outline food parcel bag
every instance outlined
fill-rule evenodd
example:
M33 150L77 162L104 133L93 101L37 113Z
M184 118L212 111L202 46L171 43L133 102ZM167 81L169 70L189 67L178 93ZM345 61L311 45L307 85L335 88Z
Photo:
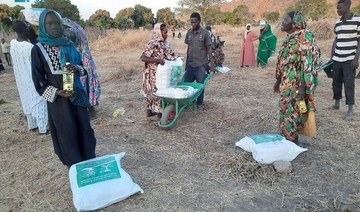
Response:
M23 9L19 12L22 13L25 18L25 22L26 21L31 24L37 26L39 25L39 20L40 14L47 8L26 8L28 9Z
M298 146L294 143L285 139L283 136L275 134L265 134L261 135L246 136L240 140L241 141L236 142L236 146L240 147L246 151L251 152L253 157L258 163L265 164L272 164L273 162L281 160L286 161L291 161L295 159L299 154L308 150Z
M73 195L73 202L77 211L83 211L94 210L105 207L125 199L130 196L138 192L144 193L143 191L120 166L120 159L126 154L123 152L119 154L108 155L80 162L71 166L69 172L70 184Z
M175 61L171 61L165 60L165 64L163 65L158 64L157 68L155 78L156 76L156 86L158 90L164 88L175 87L180 78L181 75L183 62L181 58L177 58Z

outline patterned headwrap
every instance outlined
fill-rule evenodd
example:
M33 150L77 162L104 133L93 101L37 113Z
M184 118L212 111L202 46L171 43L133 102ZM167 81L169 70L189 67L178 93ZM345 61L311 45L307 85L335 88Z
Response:
M40 14L39 23L39 35L37 39L38 43L45 44L51 46L55 46L60 48L59 53L59 61L62 67L64 67L66 62L68 61L72 64L78 65L81 64L81 58L79 54L73 46L73 45L72 41L63 34L64 30L63 22L61 17L60 14L55 11L51 10L45 10ZM62 35L58 37L53 37L48 34L45 29L45 19L47 15L47 14L52 13L59 19L62 33Z
M152 34L152 38L153 40L164 41L164 40L161 33L160 27L162 23L158 23L154 25L153 33Z
M302 14L303 13L297 12L292 12L288 13L288 14L293 21L293 23L295 27L295 29L302 30L300 29L304 29L308 26L307 25L305 18Z
M71 28L71 29L75 34L77 38L76 40L75 46L80 47L81 51L81 58L84 69L87 71L87 75L88 79L81 78L83 85L85 85L87 80L88 83L89 91L89 101L92 106L94 106L98 104L98 100L100 96L101 90L100 84L98 76L96 72L96 67L89 48L87 35L84 29L78 24L67 18L63 18L64 25Z

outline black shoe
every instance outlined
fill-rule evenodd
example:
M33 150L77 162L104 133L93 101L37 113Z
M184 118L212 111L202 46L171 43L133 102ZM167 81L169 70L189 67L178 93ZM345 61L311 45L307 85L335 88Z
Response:
M146 117L151 117L156 115L157 114L151 111L152 110L147 110L146 113Z

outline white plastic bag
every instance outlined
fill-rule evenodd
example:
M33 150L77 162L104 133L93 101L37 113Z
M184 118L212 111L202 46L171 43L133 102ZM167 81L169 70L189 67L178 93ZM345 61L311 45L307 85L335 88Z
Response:
M254 159L255 160L259 163L264 164L272 164L273 162L282 160L283 161L291 161L295 159L299 154L308 150L298 146L294 143L285 139L279 141L256 144L252 151L252 155Z
M275 134L264 134L262 135L247 136L236 142L236 146L237 146L248 152L251 152L253 157L258 163L265 164L270 164L276 161L282 160L285 161L291 161L295 159L299 154L308 150L298 146L294 143L285 139L283 136Z
M155 73L156 81L156 87L158 90L170 87L170 81L172 66L166 62L165 63L164 65L160 65L160 63L157 67L156 74Z
M23 9L19 12L22 13L24 16L26 21L31 24L37 26L39 25L39 20L40 14L47 8L26 8L28 9Z
M230 71L231 69L225 66L222 67L218 66L214 69L222 73L226 73Z
M182 70L182 68L183 62L181 58L179 58L174 61L170 61L166 60L164 65L159 64L157 68L155 78L156 76L156 85L157 89L160 89L177 86L176 85L179 80Z
M191 97L199 90L197 89L192 88L194 87L181 85L181 86L172 87L166 88L158 89L155 94L158 96L177 99L182 99Z
M262 143L265 142L271 142L283 140L284 138L283 136L276 134L261 134L263 135L259 135L247 136L243 138L235 144L237 146L248 152L252 152L252 150L256 144Z
M69 171L70 184L73 195L73 201L75 208L79 211L95 210L107 206L125 199L138 192L144 193L143 191L120 166L120 160L125 154L123 151L122 153L104 156L85 161L72 165Z

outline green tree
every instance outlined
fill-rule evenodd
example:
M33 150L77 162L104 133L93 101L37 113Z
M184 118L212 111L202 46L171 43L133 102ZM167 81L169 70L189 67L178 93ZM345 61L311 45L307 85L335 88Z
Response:
M221 12L219 7L217 6L211 6L204 14L204 23L206 23L208 25L220 24L221 22Z
M262 14L262 18L263 16L267 21L272 22L278 21L279 17L280 17L280 13L278 12L266 12Z
M100 9L98 9L95 13L91 15L88 21L88 24L91 26L97 27L98 28L104 30L108 29L112 27L114 21L113 20L110 16L110 14L108 11Z
M9 14L10 7L8 5L4 4L0 4L0 32L8 32L10 30L11 26L11 20Z
M176 25L175 13L171 11L171 10L168 6L167 8L163 8L158 10L156 15L157 19L157 23L158 22L164 23L169 26L174 25Z
M119 18L122 17L131 18L131 17L133 14L135 9L131 7L127 8L126 8L119 11L116 15L115 20L117 19L121 19Z
M45 1L39 1L34 4L32 4L32 7L37 8L46 8L54 10L60 13L62 17L65 17L77 22L78 20L79 22L80 18L78 7L75 5L71 4L70 0L47 0Z
M129 7L121 10L116 14L114 21L115 27L119 28L120 29L127 30L125 29L130 29L134 28L134 22L131 18L134 12L134 8Z
M23 9L25 9L25 7L19 5L15 5L17 6L11 7L9 9L9 15L13 20L16 19L18 20L21 19L20 15L20 11Z
M360 4L358 4L358 5L352 8L352 12L358 15L360 15Z
M225 24L230 24L230 21L232 16L232 12L224 12L220 14L221 22Z
M254 19L255 15L249 11L248 7L245 5L238 5L233 11L227 21L228 21L227 24L236 25L245 25L245 24L254 22Z
M177 19L176 22L178 27L180 28L184 28L186 23L187 22L182 21L179 19Z
M116 23L116 27L122 30L133 29L134 27L134 21L131 19L124 16L118 19Z
M0 4L0 21L2 21L9 18L9 13L10 7L8 5L4 4Z
M179 0L178 5L181 5L181 8L176 8L176 11L178 11L181 13L189 13L195 11L199 12L205 24L209 24L204 21L208 18L209 19L211 19L211 17L207 17L207 12L213 7L225 2L225 0Z
M304 16L312 19L313 20L317 20L321 17L326 17L331 6L331 4L327 4L326 0L298 0L294 6L286 9L287 12L293 11L297 11L301 12Z
M154 16L151 9L143 6L139 4L137 4L136 6L135 4L133 15L132 13L131 18L134 22L134 24L136 28L141 27L143 27L148 24L152 24L153 22Z

